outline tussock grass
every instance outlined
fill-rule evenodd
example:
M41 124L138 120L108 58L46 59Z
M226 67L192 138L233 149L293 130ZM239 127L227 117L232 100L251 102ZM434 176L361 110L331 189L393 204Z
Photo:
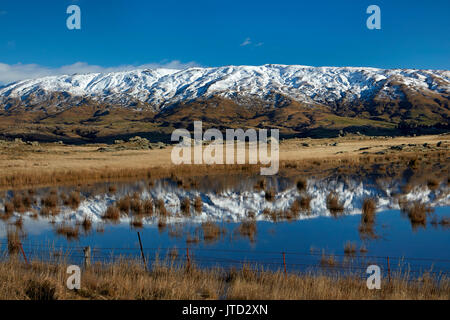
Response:
M39 300L41 301L56 300L56 289L55 285L48 280L32 279L27 281L25 285L25 293L27 297L31 300Z
M306 191L307 185L307 181L304 179L302 178L298 180L296 184L297 190L300 192Z
M81 225L84 231L87 232L91 230L92 226L92 220L90 218L86 217L84 217L83 222L82 220Z
M147 199L143 201L143 214L147 216L152 216L154 212L153 207L153 200L151 199Z
M247 238L253 243L256 239L257 230L257 226L255 221L244 221L238 226L237 231L237 233L241 236Z
M291 211L289 210L286 212L279 210L272 210L268 208L265 208L262 214L267 218L274 222L281 221L288 218L286 213L288 213Z
M43 216L47 216L51 215L55 216L59 214L60 212L59 202L59 198L56 190L51 190L49 194L45 197L41 199L41 205L42 205L40 213Z
M157 199L156 204L155 202L155 207L159 215L163 217L167 217L169 214L169 210L168 212L165 206L164 201L163 199Z
M19 213L23 213L30 210L32 205L36 204L36 200L30 195L28 194L18 193L16 191L12 200L12 203L15 211Z
M61 235L65 237L69 240L73 240L78 239L79 235L79 229L75 226L66 225L65 223L58 225L55 230L56 234Z
M403 199L399 199L399 203L401 210L401 212L405 213L410 221L413 228L414 229L418 227L425 227L427 222L428 215L432 213L434 209L426 204L419 201L409 202Z
M108 188L108 192L111 194L115 194L117 191L117 187L114 185L110 185Z
M367 224L369 223L373 223L375 222L376 204L376 200L372 198L367 198L363 200L362 211L362 222Z
M114 222L118 221L120 218L120 209L117 207L112 205L108 207L106 211L102 217L102 219L107 220Z
M202 200L200 196L196 196L194 200L194 208L197 213L201 213L202 211L203 204Z
M6 202L4 207L4 211L6 215L12 215L14 212L14 204L10 202Z
M167 223L165 217L160 217L158 221L158 229L160 232L164 231L167 226Z
M124 197L117 200L116 205L118 209L122 212L128 215L131 208L131 197L127 195L127 196Z
M433 191L437 189L439 186L439 181L436 179L430 179L429 181L428 179L427 185L429 189Z
M345 255L353 255L355 254L357 250L356 248L356 244L349 241L347 241L344 246L344 251Z
M343 214L344 210L344 206L340 201L338 196L334 193L331 193L327 196L326 201L327 208L334 217L336 217Z
M265 191L265 197L266 201L272 202L274 200L275 196L275 191L274 189L270 189Z
M121 151L112 154L118 157L110 157L106 167L104 156L91 150L98 150L96 146L78 147L65 145L63 154L60 146L47 145L42 148L46 152L45 157L50 163L50 167L46 165L32 166L36 161L30 153L17 151L20 160L5 158L0 173L0 188L7 189L24 189L34 186L46 186L82 184L94 182L106 182L111 183L122 180L150 179L166 178L172 176L182 179L209 174L228 173L258 173L260 165L190 165L172 166L166 162L170 160L170 153L166 151L152 152L151 156L146 152L137 152L129 157L123 157ZM387 169L392 164L398 164L405 168L419 168L422 170L414 170L415 173L423 172L426 164L429 160L444 162L448 159L448 151L430 149L424 150L415 148L398 152L386 150L385 154L357 154L349 155L324 152L312 152L311 155L296 157L295 151L283 150L282 146L280 158L280 172L294 172L301 174L312 172L319 172L336 168L342 164L346 164L349 170L355 171L360 167L368 168L374 163L385 165ZM73 157L81 154L90 156L88 160L74 160ZM18 169L11 170L11 161ZM74 169L67 169L68 162L72 165ZM413 140L420 140L424 138L418 137ZM406 138L397 138L401 141ZM393 141L388 143L393 146ZM320 142L316 145L320 148ZM366 143L363 141L356 144Z
M190 214L190 207L191 207L190 203L190 199L187 197L181 201L180 207L181 211L185 216L189 216Z
M141 202L140 198L136 197L133 197L130 202L130 209L134 216L135 215L143 215L144 211L143 203Z
M311 196L307 195L304 195L300 198L300 202L299 202L301 210L305 212L309 213L311 209L310 207L310 203L312 199Z
M133 228L138 229L143 228L143 221L141 217L140 216L136 216L131 219L130 224Z
M338 263L333 254L327 254L324 252L322 252L321 260L320 261L320 265L324 267L334 267L338 265Z
M297 199L295 199L291 205L290 207L290 211L294 217L297 217L300 213L301 208L300 203L301 202Z
M225 269L218 267L200 270L193 262L188 270L184 264L172 263L178 255L177 251L174 256L163 261L156 259L147 273L139 260L120 260L113 263L95 263L89 269L83 270L81 289L76 291L68 290L66 286L68 264L63 260L58 263L37 261L32 261L31 266L27 266L18 259L0 261L0 299L15 300L29 299L44 300L86 299L97 300L111 299L154 300L226 299L235 300L285 299L435 299L450 300L450 280L445 277L439 280L424 274L421 281L409 282L404 274L393 274L390 284L383 282L380 290L367 290L366 280L354 275L308 273L300 275L288 273L287 277L282 271L273 272L247 266Z
M427 218L427 214L432 212L433 210L432 208L427 206L426 204L418 202L414 202L412 205L407 208L407 213L410 220L412 224L416 224L425 225L426 223Z
M74 210L76 210L79 206L81 201L80 197L80 193L76 191L72 191L67 198L67 199L64 200L64 205L68 206Z
M254 189L258 191L265 190L267 186L266 181L265 179L259 179L256 183L255 182Z
M213 242L219 240L222 236L226 234L226 229L219 226L215 223L210 221L208 221L201 224L201 228L203 236L203 240L207 243Z
M294 200L289 209L287 212L285 212L286 219L290 220L299 217L301 213L304 214L308 215L310 212L310 207L311 197L307 195L304 195Z
M374 225L375 227L376 209L376 200L372 198L367 198L363 200L361 219L361 222L358 228L359 234L362 239L375 239L378 237L375 232Z

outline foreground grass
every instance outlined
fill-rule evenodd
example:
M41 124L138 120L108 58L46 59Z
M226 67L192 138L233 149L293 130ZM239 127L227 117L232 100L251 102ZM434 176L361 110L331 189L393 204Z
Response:
M368 290L364 279L354 276L330 276L314 274L301 275L291 274L285 275L281 272L257 271L244 266L239 269L224 270L220 268L202 269L192 266L188 269L183 266L158 262L154 263L150 271L146 272L138 261L123 261L105 264L96 264L81 273L81 289L76 291L66 289L67 276L66 272L67 264L63 263L56 264L34 261L29 266L17 260L0 262L0 299L203 299L363 299L450 299L450 282L443 278L439 282L425 275L417 281L408 282L403 275L394 275L390 284L382 279L381 290Z

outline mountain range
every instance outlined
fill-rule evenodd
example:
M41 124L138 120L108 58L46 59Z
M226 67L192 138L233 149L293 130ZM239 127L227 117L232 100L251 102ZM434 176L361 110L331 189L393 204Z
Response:
M202 120L207 127L251 127L280 128L280 133L289 136L314 136L333 135L340 131L358 131L368 134L394 134L414 130L419 133L437 130L449 130L450 70L383 69L356 67L320 67L277 65L270 64L259 66L230 66L210 68L191 68L182 70L166 69L148 69L109 73L97 73L56 76L20 81L0 87L0 134L6 137L22 137L26 139L80 141L101 141L120 136L169 134L174 128L184 127L189 128L194 120Z

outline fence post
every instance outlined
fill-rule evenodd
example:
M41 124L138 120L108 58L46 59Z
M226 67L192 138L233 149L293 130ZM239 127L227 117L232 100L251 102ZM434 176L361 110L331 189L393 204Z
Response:
M287 275L286 263L285 256L285 252L282 252L283 259L284 271L285 275Z
M389 257L387 257L387 263L388 271L388 275L389 283L391 282L391 278L390 265Z
M141 255L144 265L146 271L148 271L147 266L147 265L144 253L142 244L139 230L137 233L139 241L140 247Z
M189 249L188 247L186 248L187 252L186 250L187 265L187 268L189 271L190 267L190 260Z
M84 264L85 268L89 268L91 264L91 250L90 246L88 246L83 249L84 255Z
M24 261L25 259L26 264L29 264L25 253L21 242L19 240L19 245L22 253L23 255Z

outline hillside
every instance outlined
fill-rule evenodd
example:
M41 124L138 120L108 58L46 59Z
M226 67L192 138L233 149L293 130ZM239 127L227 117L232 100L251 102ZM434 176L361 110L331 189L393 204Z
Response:
M340 130L375 135L419 134L447 131L449 127L450 71L431 70L319 67L275 65L257 66L230 66L214 68L191 68L183 70L163 69L139 70L101 74L96 73L46 77L38 79L20 81L0 88L0 135L7 138L20 137L33 140L60 140L71 142L111 141L116 138L130 136L138 134L156 139L166 139L173 129L182 127L189 128L194 120L204 120L204 127L250 127L279 128L282 136L336 136Z

